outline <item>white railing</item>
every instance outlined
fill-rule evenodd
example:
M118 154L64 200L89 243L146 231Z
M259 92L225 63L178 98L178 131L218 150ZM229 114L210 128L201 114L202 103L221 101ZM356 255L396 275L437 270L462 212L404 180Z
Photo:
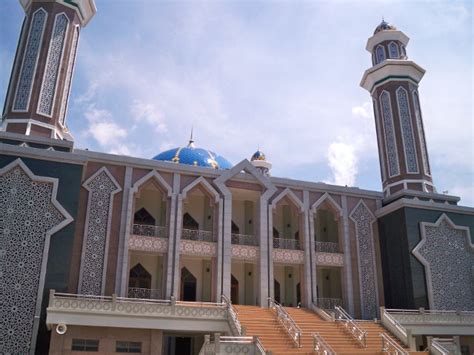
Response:
M234 244L239 245L243 245L258 246L258 241L256 237L252 235L249 235L232 233L231 236L231 243Z
M129 287L128 290L128 296L129 298L148 299L160 299L161 297L161 290L157 289L138 288L136 287Z
M242 327L240 321L238 320L237 313L232 305L231 301L224 295L222 295L221 298L226 307L228 315L228 320L230 324L231 328L235 334L241 336L242 334Z
M182 239L197 241L201 241L212 242L214 241L213 233L212 231L198 230L187 229L183 229L182 232Z
M361 329L356 323L350 315L340 306L335 306L335 320L343 324L347 332L349 332L360 345L365 348L367 345L367 332Z
M432 338L430 343L429 341L429 349L431 354L436 355L448 355L455 354L456 349L456 345L453 338Z
M293 341L298 348L301 347L301 331L292 318L281 305L272 298L268 298L268 303L270 308L274 309L276 313L278 321L282 324Z
M407 346L409 345L410 341L409 336L409 332L400 324L398 320L393 317L384 307L380 308L381 319L382 325L398 338Z
M315 246L315 250L318 252L335 253L339 253L339 244L334 242L326 242L316 241Z
M257 336L222 336L217 333L211 338L211 335L205 335L204 343L198 355L213 355L226 353L231 354L243 354L241 353L252 355L266 355L266 351L259 340Z
M427 310L421 308L416 310L398 309L386 309L385 311L391 315L394 319L403 324L415 325L428 323L432 325L438 324L447 325L470 325L474 326L474 311Z
M325 340L318 333L314 333L312 334L313 340L313 352L317 354L318 355L333 355L337 354L335 352Z
M300 250L299 241L295 239L277 238L273 238L273 248L283 249Z
M382 347L381 351L384 353L387 353L391 355L409 355L408 351L404 349L392 339L385 333L381 333L379 334L382 339Z
M167 227L163 226L146 225L138 224L133 224L132 233L135 235L144 236L157 237L166 238L167 236Z
M342 299L338 298L317 298L317 306L320 308L327 310L332 310L337 306L342 306Z

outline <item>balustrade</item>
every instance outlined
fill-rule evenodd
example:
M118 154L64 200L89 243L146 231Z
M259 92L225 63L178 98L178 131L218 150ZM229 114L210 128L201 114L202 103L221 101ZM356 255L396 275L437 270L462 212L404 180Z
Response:
M251 235L240 234L232 233L231 236L231 242L232 244L243 245L257 246L258 245L258 241L255 236Z
M339 244L334 242L326 242L316 241L315 246L315 250L318 252L335 253L339 253Z
M335 306L336 320L340 322L344 325L347 332L352 335L355 340L363 347L367 347L367 332L363 330L357 325L353 319L343 308L339 306Z
M128 297L130 298L145 299L161 299L161 291L157 289L138 288L136 287L129 287L128 290Z
M301 347L301 331L299 327L298 327L293 319L279 303L272 298L268 298L269 307L275 310L278 321L282 324L285 329L290 337L298 348Z
M145 225L139 224L133 224L132 233L135 235L143 236L156 237L166 238L167 236L167 228L164 226Z
M214 240L213 233L212 231L200 230L187 229L183 229L182 232L182 239L197 241L213 242Z
M273 238L273 247L275 248L282 249L286 249L299 250L300 248L299 241L295 239L277 238Z
M333 355L337 354L334 351L326 341L317 333L313 333L312 335L313 339L313 351L318 355Z
M317 298L317 306L325 310L335 310L333 309L337 306L342 306L342 300L339 298Z
M404 349L398 344L394 341L385 333L380 333L380 337L382 338L382 352L385 353L396 355L409 355L409 352Z

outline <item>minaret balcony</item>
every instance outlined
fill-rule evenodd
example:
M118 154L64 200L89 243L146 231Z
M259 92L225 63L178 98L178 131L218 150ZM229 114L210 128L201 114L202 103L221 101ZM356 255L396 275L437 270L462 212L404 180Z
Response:
M279 249L281 249L300 250L300 245L299 240L286 238L273 238L273 247Z
M232 233L231 236L231 242L232 244L241 245L258 246L258 241L256 237L252 235L248 235L242 234Z
M214 233L211 231L202 230L194 229L183 229L182 232L182 239L195 241L214 242L215 242L214 237Z
M328 242L316 241L315 244L315 248L316 252L335 253L340 253L339 243L333 242Z
M163 226L146 225L140 224L133 224L132 234L140 236L154 237L167 238L167 227Z

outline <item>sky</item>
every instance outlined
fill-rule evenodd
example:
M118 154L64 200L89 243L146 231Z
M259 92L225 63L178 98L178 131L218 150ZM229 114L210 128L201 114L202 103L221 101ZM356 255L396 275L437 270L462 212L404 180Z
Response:
M259 147L273 164L271 175L280 177L350 186L382 191L372 105L369 93L359 86L364 71L371 67L370 55L365 49L366 42L383 17L411 38L406 50L409 58L427 70L419 88L429 155L434 183L438 191L460 196L462 205L474 206L473 45L474 32L471 1L374 0L370 1L212 1L96 0L98 13L81 32L67 120L67 124L75 139L75 147L110 153L150 158L165 150L187 144L192 126L196 145L217 152L235 164L252 155ZM5 97L24 12L17 0L0 0L0 98Z

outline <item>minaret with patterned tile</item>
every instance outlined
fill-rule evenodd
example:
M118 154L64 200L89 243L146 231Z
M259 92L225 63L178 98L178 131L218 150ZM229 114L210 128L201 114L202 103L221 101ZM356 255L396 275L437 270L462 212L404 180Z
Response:
M96 12L94 0L20 0L21 5L25 11L25 16L18 44L2 116L1 131L59 139L73 140L66 126L67 108L75 62L77 47L81 28L87 25Z
M376 28L373 36L368 39L366 48L372 55L373 67L365 71L360 85L371 93L374 110L382 181L384 193L387 197L403 190L430 192L435 192L430 167L424 130L418 90L418 85L426 71L406 56L406 48L409 38L402 32L383 20Z

